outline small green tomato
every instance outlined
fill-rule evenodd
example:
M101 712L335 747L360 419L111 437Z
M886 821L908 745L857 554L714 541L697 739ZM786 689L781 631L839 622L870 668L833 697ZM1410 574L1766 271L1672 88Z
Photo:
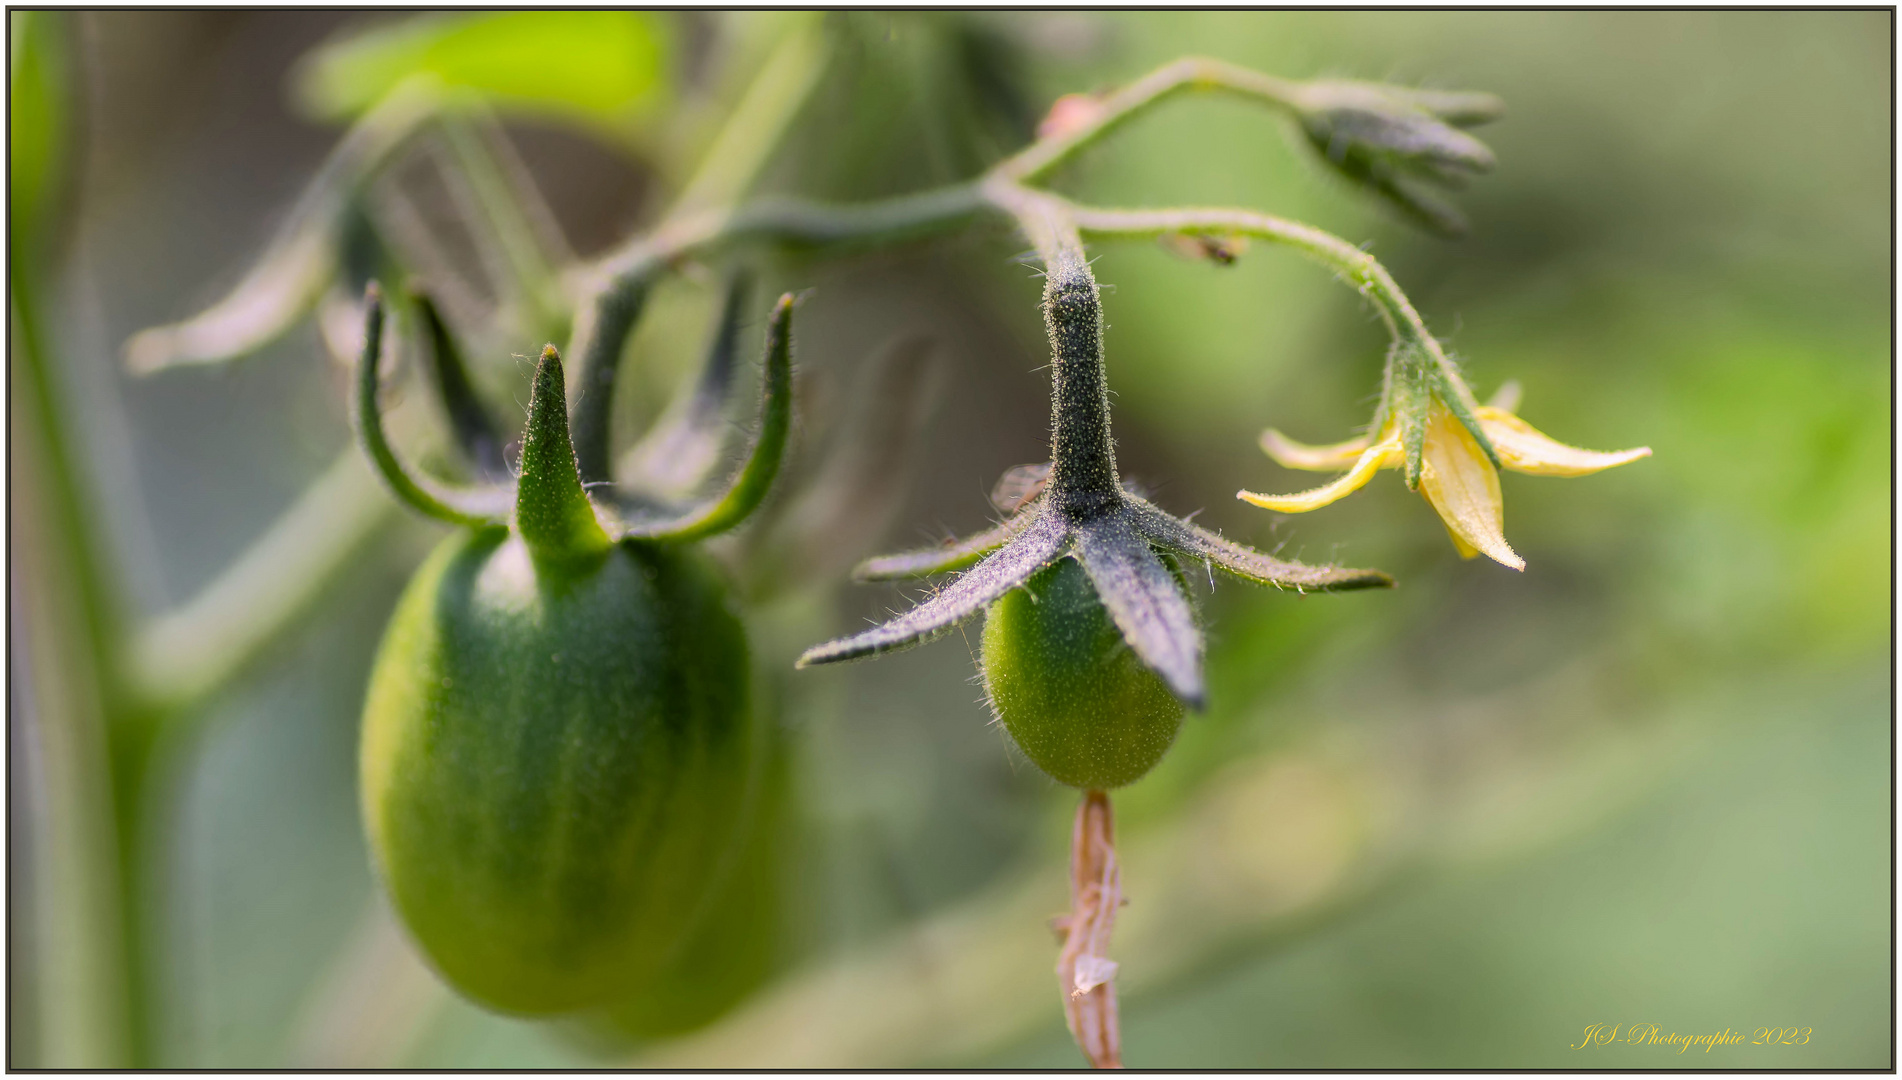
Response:
M554 575L537 566L519 537L497 530L453 536L420 568L391 623L373 674L364 718L361 763L363 812L381 876L407 927L445 978L471 997L500 1010L528 1014L560 1013L603 1003L661 970L698 924L711 884L730 861L752 768L745 637L711 568L693 551L616 544L589 573Z
M676 1036L709 1024L769 978L784 953L784 916L791 810L790 748L783 735L768 731L761 781L754 794L759 806L749 816L748 833L731 852L733 864L691 940L676 952L666 968L604 1011L605 1026L611 1037L649 1039Z
M1159 762L1176 738L1185 709L1161 678L1141 663L1104 609L1083 566L1075 558L1065 558L1031 578L1026 588L1013 590L990 607L982 635L982 668L991 707L1017 745L1039 768L1061 783L1088 790L1111 789L1137 781Z
M381 296L372 289L356 403L364 446L400 498L427 513L468 527L444 542L413 577L386 632L367 693L360 757L362 809L377 870L405 927L447 983L487 1007L527 1015L582 1013L690 989L696 996L676 1008L635 1010L659 1027L707 1020L751 987L747 980L701 986L690 977L703 929L735 906L726 898L768 826L757 817L781 809L764 789L775 752L750 710L748 644L720 575L690 541L730 528L757 506L776 472L790 418L790 296L780 299L768 328L767 382L760 436L725 492L693 507L629 520L589 497L569 425L562 362L551 345L537 366L517 478L509 485L454 489L407 470L384 436L377 402ZM480 422L471 398L458 415Z

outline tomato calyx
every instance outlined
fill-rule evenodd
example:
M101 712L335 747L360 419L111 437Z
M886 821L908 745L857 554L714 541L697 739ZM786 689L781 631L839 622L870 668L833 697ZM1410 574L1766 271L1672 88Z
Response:
M513 526L541 565L584 564L616 542L680 543L706 538L735 527L763 503L783 461L791 427L791 317L795 297L786 293L774 304L766 332L764 383L758 429L741 465L717 494L684 506L643 497L638 476L625 492L608 479L587 480L606 466L585 463L605 456L605 408L614 380L597 374L588 382L597 393L584 396L571 432L561 356L553 344L543 349L535 374L518 478L454 485L418 472L397 455L384 430L380 401L384 302L375 282L367 288L364 348L357 372L354 414L360 442L393 492L410 507L439 520L479 528ZM417 305L431 341L434 372L460 446L479 468L499 460L497 430L473 394L450 335L425 297ZM730 381L741 286L733 287L698 396L722 394ZM712 406L687 410L688 436L711 441L715 451L701 455L703 473L718 457L719 411L717 397ZM649 435L681 439L678 428ZM638 461L642 447L635 446L629 455Z
M924 603L877 627L808 649L798 662L800 667L857 659L917 645L952 630L1066 556L1081 562L1103 605L1138 658L1184 703L1200 710L1207 691L1202 670L1203 639L1186 595L1162 555L1177 556L1255 583L1303 593L1392 586L1392 579L1380 572L1280 560L1175 517L1129 491L1118 475L1110 426L1099 287L1081 251L1064 250L1047 264L1043 310L1052 350L1052 461L1042 490L994 528L952 545L869 560L854 573L861 581L919 577L970 567Z

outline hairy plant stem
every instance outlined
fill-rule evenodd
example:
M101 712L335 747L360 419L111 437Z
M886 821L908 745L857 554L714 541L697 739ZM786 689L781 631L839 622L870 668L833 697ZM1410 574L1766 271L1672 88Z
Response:
M1330 268L1371 302L1395 341L1415 344L1444 371L1451 373L1454 367L1416 309L1385 268L1368 252L1324 231L1294 221L1249 210L1229 208L1112 209L1066 204L1066 211L1082 232L1108 238L1151 237L1170 234L1228 233L1256 237L1287 246Z
M976 181L870 203L838 205L791 198L764 198L741 206L688 214L674 219L585 272L591 316L571 352L584 355L589 370L617 355L632 322L626 315L648 281L672 264L750 243L774 241L810 245L882 245L949 231L989 215L1012 220L1031 241L1047 268L1083 257L1083 237L1144 238L1176 234L1238 233L1288 246L1331 269L1372 303L1395 340L1416 345L1445 372L1454 369L1416 309L1384 267L1371 254L1327 232L1283 218L1239 208L1180 208L1129 210L1087 206L1026 186L1013 178L1010 159Z
M1052 467L1046 497L1052 509L1073 518L1090 519L1123 504L1109 420L1109 400L1103 350L1099 289L1080 251L1066 247L1052 253L1046 265L1045 311L1053 358Z
M1295 106L1300 84L1211 58L1187 57L1171 62L1100 100L1093 117L1072 129L1040 141L999 165L992 173L1003 179L1024 184L1048 173L1131 118L1179 92L1191 90L1222 90L1255 99L1285 110Z

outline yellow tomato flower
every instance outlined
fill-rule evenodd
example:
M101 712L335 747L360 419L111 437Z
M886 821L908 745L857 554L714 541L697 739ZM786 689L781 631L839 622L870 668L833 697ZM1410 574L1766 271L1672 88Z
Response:
M1429 405L1421 458L1420 490L1444 522L1462 556L1470 558L1480 553L1520 571L1525 564L1504 539L1502 502L1497 472L1475 438L1436 396ZM1261 435L1263 450L1285 467L1319 471L1348 470L1345 475L1326 485L1293 495L1268 496L1242 490L1237 497L1260 507L1286 513L1303 512L1325 506L1363 487L1379 469L1400 467L1406 458L1398 424L1390 419L1376 439L1361 438L1329 446L1299 444L1271 428ZM1493 402L1474 411L1480 426L1505 468L1534 475L1581 476L1650 456L1648 446L1617 452L1597 452L1566 446L1536 430L1512 412L1518 397L1516 385L1508 383Z

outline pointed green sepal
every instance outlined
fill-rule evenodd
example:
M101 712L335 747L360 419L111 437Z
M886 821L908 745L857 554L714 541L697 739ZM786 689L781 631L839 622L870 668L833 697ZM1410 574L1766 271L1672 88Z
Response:
M674 519L634 523L619 531L619 538L677 542L701 539L734 528L764 501L782 463L791 427L791 325L795 296L785 293L775 305L766 332L765 365L760 427L744 463L721 495Z
M861 562L852 572L853 581L867 582L929 576L963 569L973 565L1026 531L1037 518L1039 509L1028 509L977 535L936 547L872 558Z
M606 550L611 543L583 489L569 428L562 361L555 347L551 344L543 350L533 381L521 456L521 469L516 492L515 525L534 558L542 562L563 562L586 558Z
M507 519L509 491L503 487L456 488L436 483L426 476L411 471L396 455L384 429L380 401L380 367L384 317L382 296L378 285L373 281L366 287L364 346L359 360L353 411L360 443L396 496L416 510L446 522L480 527L501 524Z
M574 411L572 435L581 476L588 484L612 480L611 427L615 389L626 345L643 312L647 291L646 279L635 279L603 296L593 312L592 322L584 336L587 342L582 357L579 394Z
M1423 455L1428 415L1433 395L1423 375L1417 349L1410 345L1397 345L1389 375L1389 391L1384 407L1389 413L1391 423L1397 424L1404 453L1404 475L1407 488L1418 491L1423 469Z
M1402 413L1400 422L1402 426L1402 444L1404 452L1404 479L1409 490L1418 490L1423 476L1424 448L1426 428L1424 410Z
M731 275L712 341L693 388L675 400L647 434L621 456L619 473L625 484L636 492L661 499L683 497L699 487L719 462L720 454L730 430L724 416L728 393L738 366L738 339L751 277L743 271Z
M436 304L427 291L412 285L407 291L428 340L432 374L457 442L467 459L484 475L498 476L506 473L502 433L476 391L460 348Z

